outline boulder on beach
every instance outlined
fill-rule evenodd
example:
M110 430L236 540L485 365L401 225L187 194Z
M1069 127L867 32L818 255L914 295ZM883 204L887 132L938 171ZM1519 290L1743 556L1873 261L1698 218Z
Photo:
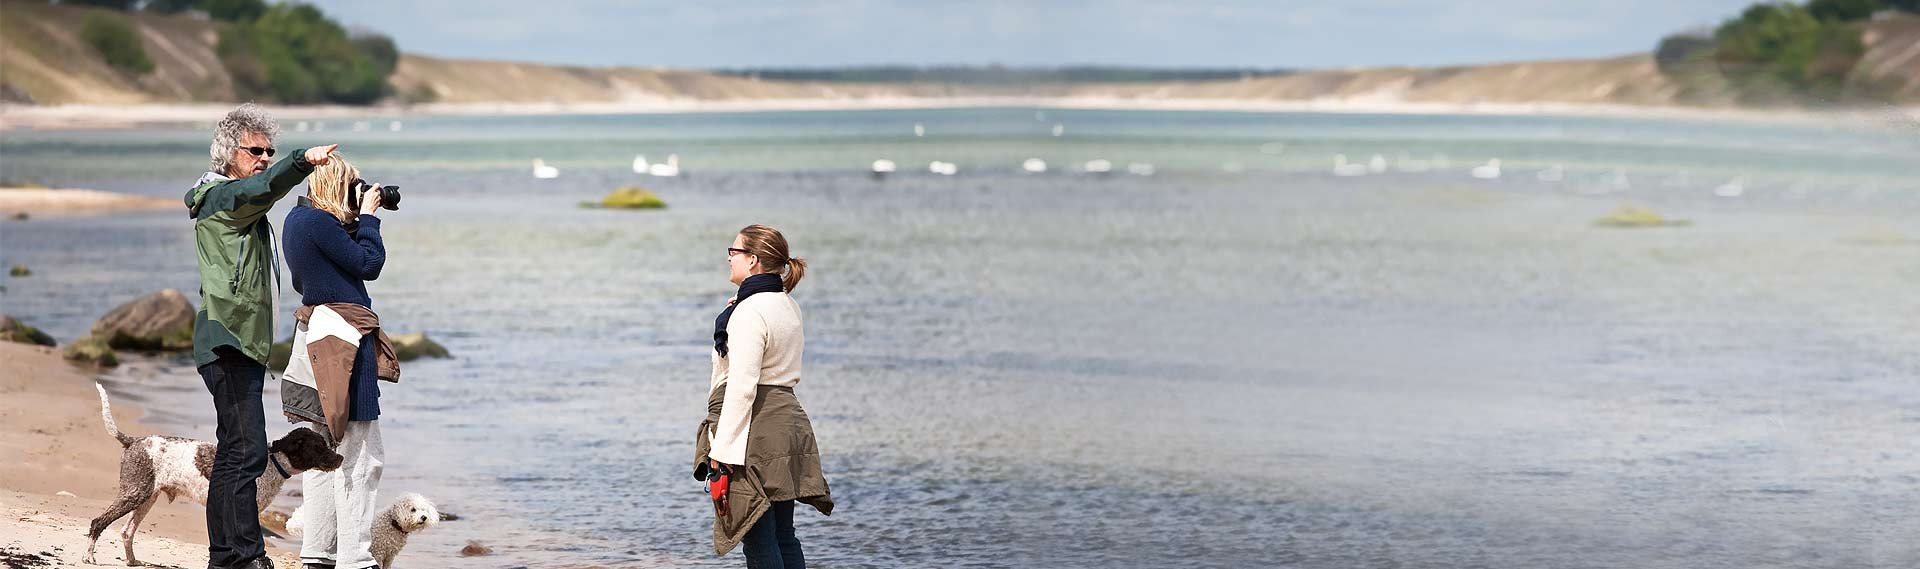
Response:
M618 209L659 209L667 207L665 202L658 196L645 188L634 186L620 187L608 195L599 202L583 202L581 206L591 208Z
M415 360L422 357L443 358L451 358L450 354L445 347L429 338L423 332L390 336L395 348L397 357L402 362Z
M1646 207L1633 204L1626 204L1595 220L1594 225L1602 227L1627 228L1666 227L1684 226L1691 225L1690 221L1669 219Z
M45 346L56 346L57 342L51 337L38 329L8 315L0 314L0 341L4 341Z
M123 304L96 321L89 335L102 341L109 347L120 349L168 351L192 349L195 312L193 306L183 294L174 289L166 289Z
M117 352L104 341L95 337L89 336L75 341L65 348L64 356L70 360L102 367L113 367L118 365Z
M463 557L487 556L492 554L493 550L477 541L469 540L465 546L461 549L460 554Z

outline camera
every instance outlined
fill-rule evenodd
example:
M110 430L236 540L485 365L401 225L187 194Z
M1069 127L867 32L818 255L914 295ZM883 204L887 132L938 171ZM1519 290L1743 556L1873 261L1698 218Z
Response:
M361 179L356 178L353 182L351 189L352 194L350 203L356 206L361 203L365 192L377 189L380 193L381 208L396 211L402 198L397 185L390 185L376 186Z

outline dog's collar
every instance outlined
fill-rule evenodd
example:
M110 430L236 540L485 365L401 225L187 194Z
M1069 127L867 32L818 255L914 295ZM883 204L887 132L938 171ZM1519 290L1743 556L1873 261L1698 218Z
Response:
M390 517L389 520L390 523L395 530L403 534L407 533L405 529L401 525L396 518Z
M282 466L276 455L270 453L269 458L271 463L283 478L291 479L292 475Z

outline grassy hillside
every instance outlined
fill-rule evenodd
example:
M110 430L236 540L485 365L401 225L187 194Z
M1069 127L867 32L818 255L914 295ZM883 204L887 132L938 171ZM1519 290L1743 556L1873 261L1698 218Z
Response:
M604 68L450 59L403 54L390 80L400 100L457 103L614 103L628 102L934 98L963 96L1090 97L1127 100L1312 101L1366 103L1587 103L1658 106L1675 104L1681 89L1658 71L1650 55L1434 68L1381 68L1318 71L1211 81L1064 82L1009 85L962 85L926 82L877 83L784 81L699 71L625 67ZM108 66L77 34L88 8L0 0L0 100L41 104L121 104L234 101L233 81L214 53L220 24L190 17L128 13L155 70L136 77ZM1902 102L1920 103L1920 17L1904 16L1869 22L1863 42L1867 50L1854 72L1859 79L1892 84ZM1713 106L1731 104L1732 97L1699 97L1697 92L1688 102Z
M92 9L70 6L0 0L0 96L7 100L42 104L87 103L120 104L233 100L231 80L213 50L218 35L215 23L184 17L162 16L136 12L124 13L140 33L145 50L156 69L137 78L109 67L95 50L80 39L81 20Z

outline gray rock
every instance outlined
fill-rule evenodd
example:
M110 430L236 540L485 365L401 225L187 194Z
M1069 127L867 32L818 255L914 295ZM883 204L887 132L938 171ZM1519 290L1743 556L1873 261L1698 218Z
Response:
M194 308L183 294L174 289L166 289L123 304L96 321L90 333L92 337L100 340L109 347L121 349L172 351L187 350L193 348Z

